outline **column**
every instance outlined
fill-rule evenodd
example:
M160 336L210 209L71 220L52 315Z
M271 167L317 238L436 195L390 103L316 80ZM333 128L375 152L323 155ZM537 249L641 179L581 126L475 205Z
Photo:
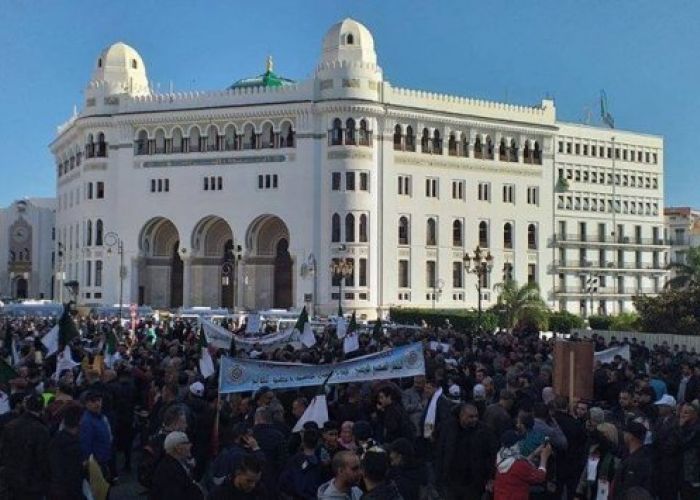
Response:
M183 307L190 307L191 293L190 294L191 288L191 256L187 255L182 256L183 266Z
M130 275L130 286L128 292L128 296L125 289L125 295L129 303L138 303L139 297L139 257L134 257L129 260L131 261L130 268L131 266Z

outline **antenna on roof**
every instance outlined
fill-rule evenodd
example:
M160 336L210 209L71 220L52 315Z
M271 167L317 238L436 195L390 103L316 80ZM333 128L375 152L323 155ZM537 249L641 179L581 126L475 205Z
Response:
M610 127L608 128L615 129L614 122L614 118L608 110L607 96L604 90L600 90L600 106L601 118L604 123Z

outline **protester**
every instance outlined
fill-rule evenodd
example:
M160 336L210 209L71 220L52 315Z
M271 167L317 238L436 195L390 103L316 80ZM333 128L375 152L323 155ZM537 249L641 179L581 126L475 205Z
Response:
M83 411L79 406L70 406L63 412L62 427L51 440L49 447L50 481L48 499L53 500L80 500L84 498L82 489L84 476L84 471L79 433L80 429L80 422Z
M215 489L209 500L266 500L268 497L263 486L261 481L262 473L262 467L260 461L254 456L245 456L238 462L232 475L229 481Z
M178 431L172 431L166 437L163 445L165 454L156 467L153 479L153 486L150 491L150 500L198 500L204 498L204 494L192 477L192 470L194 465L191 452L192 444L185 433Z
M365 453L361 463L363 481L366 492L361 498L361 500L404 500L395 484L388 477L390 462L388 454L383 448L373 447Z
M494 500L528 500L531 486L543 483L546 479L547 469L547 464L553 448L548 444L542 446L533 452L530 457L523 457L520 451L519 440L520 436L513 430L505 432L502 439L502 447L496 455L496 475L494 483ZM535 457L539 457L539 466L535 466L530 460Z
M624 429L624 440L629 454L622 462L617 469L613 482L614 486L614 499L623 499L628 490L634 487L640 488L650 493L653 491L652 484L652 460L650 447L644 445L645 438L647 433L646 427L640 423L635 421L630 421Z
M110 470L110 463L112 456L112 432L110 424L107 418L102 412L103 395L98 390L88 391L85 397L85 403L86 411L83 413L80 424L80 438L83 460L88 460L92 455L97 462L106 478L111 477Z
M360 461L358 455L349 450L340 451L333 457L332 464L333 479L321 485L318 490L317 495L318 500L359 500L362 495L362 491L358 486L361 477L360 470Z

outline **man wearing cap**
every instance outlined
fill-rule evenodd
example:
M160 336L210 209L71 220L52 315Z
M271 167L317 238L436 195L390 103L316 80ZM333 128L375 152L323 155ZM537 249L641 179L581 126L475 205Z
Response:
M687 403L682 407L679 421L680 425L682 461L681 480L681 499L687 500L700 498L700 420L699 416L700 410L700 403L696 400L691 403Z
M192 478L191 473L193 465L191 455L191 444L186 434L180 431L172 431L166 437L164 443L165 456L160 461L155 469L152 487L149 492L151 500L203 500L204 496L200 488Z
M679 477L678 473L681 465L680 430L675 414L676 401L674 397L665 393L659 400L654 403L658 410L658 418L653 429L654 483L656 493L661 500L673 500L677 499L679 488Z
M629 454L621 463L615 474L614 485L614 499L625 499L627 491L635 487L640 487L650 493L653 491L652 484L652 454L651 447L643 445L648 431L643 424L633 420L628 423L624 429L624 441Z
M113 439L111 427L107 418L102 412L103 397L102 392L90 390L85 394L85 403L86 411L84 412L80 422L80 438L83 460L88 460L91 454L100 466L105 477L108 481L111 477L109 464L112 457L112 441Z

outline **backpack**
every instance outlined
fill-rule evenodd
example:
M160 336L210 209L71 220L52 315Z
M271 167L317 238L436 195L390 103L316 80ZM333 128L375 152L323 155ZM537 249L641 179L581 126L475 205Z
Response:
M137 480L142 486L150 490L152 486L154 473L156 468L164 455L164 451L163 447L165 438L165 433L158 433L151 438L142 448L141 459L137 469Z

